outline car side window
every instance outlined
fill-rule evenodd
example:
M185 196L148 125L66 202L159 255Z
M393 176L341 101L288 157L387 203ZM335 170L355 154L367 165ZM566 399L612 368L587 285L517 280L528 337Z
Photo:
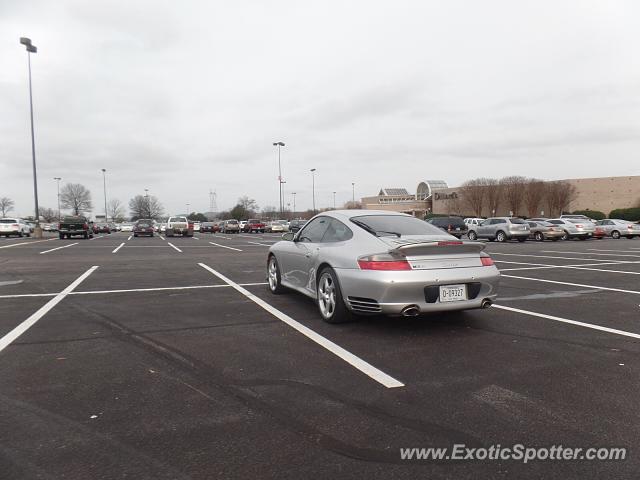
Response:
M329 221L329 217L317 217L306 225L301 231L297 241L303 242L320 243L328 227Z
M353 236L352 232L348 227L338 220L334 219L329 219L329 223L327 228L322 239L322 243L326 243L339 242L349 240Z
M549 220L548 222L553 224L558 225L562 224L562 221L556 220Z

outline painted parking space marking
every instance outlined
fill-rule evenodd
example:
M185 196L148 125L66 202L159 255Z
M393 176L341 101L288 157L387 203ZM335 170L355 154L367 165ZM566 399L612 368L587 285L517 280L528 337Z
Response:
M120 250L125 244L124 242L122 243L112 251L113 254L117 253L119 249Z
M170 242L168 242L168 245L175 249L177 251L181 253L182 253L182 250L180 249Z
M62 249L66 248L71 247L78 244L78 242L77 242L58 247L40 252L38 253L41 254L47 254L47 253Z
M565 282L545 279L541 279L528 277L524 277L511 275L507 275L503 274L502 277L505 278L511 278L515 279L532 281L572 286L594 289L599 290L611 291L623 293L640 294L640 291L621 289L592 285L588 285L569 282Z
M491 256L496 255L510 256L527 257L538 258L559 259L566 260L602 261L607 261L607 260L615 262L615 260L609 259L588 258L580 257L569 257L557 256L543 255L525 254L511 253L493 252L489 252ZM559 252L562 253L568 253L572 254L573 252Z
M560 317L530 311L501 305L494 304L492 308L508 311L555 321L574 325L624 336L640 339L640 334L635 333L611 328L589 323L577 321Z
M587 253L579 252L572 252L550 251L541 251L544 253L569 253L577 255L588 255L603 256L626 257L631 257L640 258L640 255L621 254L605 253L595 253L591 252Z
M16 243L8 245L0 246L0 249L9 248L17 246L31 244L45 242L54 240L58 240L58 238L50 238L52 239L40 240L28 241L26 242Z
M500 272L511 271L533 270L550 269L570 269L596 271L610 273L632 274L639 275L640 272L625 271L597 268L589 268L592 267L599 267L605 265L632 265L640 263L636 261L629 261L625 262L607 262L590 264L558 265L538 264L538 266L534 266L510 268L500 268ZM537 265L530 263L493 260L497 263L533 265Z
M404 387L403 383L383 372L362 359L293 319L217 271L203 263L197 264L226 283L271 314L311 340L340 358L377 382L388 388L393 388Z
M93 266L84 273L58 294L25 320L0 339L0 353L3 350L23 334L39 320L58 304L99 267L97 266Z
M103 290L81 291L73 291L68 294L72 296L77 295L96 295L107 294L130 293L143 293L163 291L197 290L201 289L220 288L230 288L230 285L226 284L218 284L214 285L201 285L189 286L167 287L157 287L143 288L125 289ZM59 293L45 293L23 294L16 294L0 295L0 299L15 299L22 298L45 297L53 297L59 294ZM262 286L267 285L267 282L254 282L252 283L246 283L238 284L241 286Z
M219 247L236 251L242 251L241 249L229 246L219 244L212 242L207 242L210 244Z

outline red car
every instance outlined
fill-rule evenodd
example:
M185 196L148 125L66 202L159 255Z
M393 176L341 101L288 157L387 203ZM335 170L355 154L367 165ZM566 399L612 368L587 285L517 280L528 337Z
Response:
M217 226L217 224L213 222L202 222L200 226L200 232L203 233L214 233L218 231Z
M264 233L265 231L266 226L261 220L255 219L249 219L245 225L244 224L243 231L246 232L250 233L254 232L259 233Z
M154 226L152 220L144 219L140 219L134 224L133 229L133 236L136 237L140 236L145 235L152 237L154 236Z
M93 232L96 234L101 233L105 233L110 234L111 230L109 225L105 223L94 223L93 226Z
M601 239L607 236L606 231L600 226L595 226L595 230L593 234L593 238L597 239Z

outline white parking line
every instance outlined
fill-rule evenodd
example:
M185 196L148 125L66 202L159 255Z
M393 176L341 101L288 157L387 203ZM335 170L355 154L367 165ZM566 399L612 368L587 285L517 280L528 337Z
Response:
M257 242L246 242L253 245L254 245L270 247L271 246L270 244L266 244Z
M182 250L177 247L170 242L168 242L168 245L175 249L177 251L181 253L182 253Z
M594 253L572 252L550 251L541 251L544 253L569 253L579 255L587 255L606 256L627 257L631 257L640 258L640 255L617 254L613 254L609 253L608 254L602 253Z
M195 240L199 240L199 237L191 237Z
M133 235L130 235L127 239L127 241L130 241L133 237Z
M228 288L232 286L226 284L220 284L216 285L204 285L175 287L160 287L150 288L128 289L103 290L87 291L75 291L68 294L70 295L84 295L103 294L126 293L138 293L162 291L185 290L191 290L215 288ZM52 297L57 295L60 293L38 293L36 294L18 294L0 295L0 299L11 299L37 297ZM263 286L268 284L265 282L255 282L253 283L246 283L238 284L241 286Z
M607 259L589 258L569 257L542 255L524 254L508 253L490 252L491 256L497 255L512 256L525 257L542 258L559 259L574 260L597 261L607 261ZM563 253L575 253L573 252L560 252ZM609 261L615 261L610 259L609 259Z
M241 286L205 264L199 263L200 266L214 275L226 283L271 314L343 360L352 366L379 383L388 388L404 387L404 384L373 366L367 362L293 319L250 292Z
M511 271L533 270L548 269L572 269L596 271L611 273L633 274L640 275L640 272L636 272L613 270L597 268L587 268L592 266L613 265L631 265L640 263L636 261L630 261L626 262L606 262L591 264L563 265L558 265L538 264L538 266L513 268L500 268L500 272ZM516 262L493 260L497 263L532 265L537 265L530 263Z
M629 250L623 250L605 249L585 249L589 251L608 252L616 252L629 253ZM632 248L631 250L633 250Z
M162 235L158 234L158 237L163 240L165 240L165 239Z
M62 291L49 301L43 306L24 321L0 339L0 352L23 334L41 318L68 295L94 271L99 267L97 266L93 266L84 273Z
M45 254L54 251L70 247L78 244L78 242L76 242L74 243L69 244L59 247L58 247L44 251L38 253L40 254Z
M96 237L96 236L91 237L89 240L94 240L99 238L103 238L103 235L99 236Z
M236 251L243 251L240 249L228 246L222 245L212 242L207 242L210 243L212 245L224 248L229 249Z
M588 288L600 290L620 292L623 293L640 294L640 291L629 290L598 286L566 282L543 279L534 278L509 275L502 274L501 277L506 278L510 278L548 283L565 285Z
M504 310L542 318L570 324L592 329L629 337L640 339L640 334L610 328L598 325L572 320L550 315L524 310L516 308L493 304L493 308Z
M121 249L125 244L124 242L122 243L112 251L113 254L117 253L119 249Z
M0 246L0 249L9 248L21 245L22 245L45 242L54 240L58 240L58 238L50 238L52 239L40 240L29 241L27 242L15 243L10 245Z

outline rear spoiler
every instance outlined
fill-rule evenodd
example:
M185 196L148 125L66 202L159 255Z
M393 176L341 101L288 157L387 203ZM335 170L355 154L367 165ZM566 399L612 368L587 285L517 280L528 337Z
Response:
M449 254L453 255L464 254L480 254L485 248L485 244L480 242L467 241L441 240L439 241L433 241L405 244L390 250L390 253L396 253L405 256L432 255L444 255Z

